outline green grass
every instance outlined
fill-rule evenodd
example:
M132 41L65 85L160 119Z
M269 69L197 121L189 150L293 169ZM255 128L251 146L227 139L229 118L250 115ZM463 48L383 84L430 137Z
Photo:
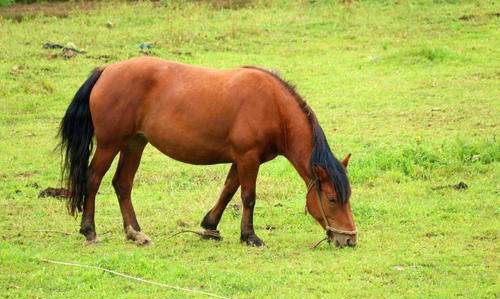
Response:
M384 297L426 298L463 297L488 298L499 297L498 262L500 143L497 136L500 117L500 25L497 1L359 1L349 6L329 1L259 1L232 9L196 2L165 1L160 4L100 3L94 11L73 11L66 19L37 15L17 21L0 18L0 210L0 298L67 298L71 297L164 298L200 297L125 280L99 271L42 263L39 258L76 262L107 268L160 282L212 292L229 297L253 298ZM200 167L172 161L148 145L133 190L134 203L142 228L156 243L144 249L124 240L118 204L110 183L114 167L107 173L97 199L96 225L103 242L95 246L82 247L83 238L76 233L80 222L66 215L64 204L56 199L36 198L41 189L60 184L60 158L55 150L58 124L73 95L93 67L141 55L138 46L142 41L155 44L150 55L215 68L225 68L251 64L280 70L284 77L294 82L317 115L337 156L351 152L350 177L353 185L352 208L360 232L358 248L340 250L324 246L312 252L307 246L324 235L315 221L303 213L305 189L302 181L284 157L263 165L258 181L255 223L257 233L269 245L264 251L239 244L240 213L232 205L240 202L237 196L220 221L223 242L203 241L190 234L169 239L183 221L194 230L215 201L229 166L223 165ZM64 60L57 51L42 49L43 42L73 43L89 53ZM439 188L464 181L470 189ZM76 234L41 233L35 230L60 230Z

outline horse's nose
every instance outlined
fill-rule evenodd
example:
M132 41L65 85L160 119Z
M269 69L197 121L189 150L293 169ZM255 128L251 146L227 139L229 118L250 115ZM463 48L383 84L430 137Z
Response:
M334 241L336 246L341 248L347 246L353 247L356 245L357 241L357 237L358 236L354 235L339 233L333 233L331 240L333 240Z
M357 238L356 235L354 235L347 238L346 242L347 240L347 245L351 247L352 247L356 246L357 242Z

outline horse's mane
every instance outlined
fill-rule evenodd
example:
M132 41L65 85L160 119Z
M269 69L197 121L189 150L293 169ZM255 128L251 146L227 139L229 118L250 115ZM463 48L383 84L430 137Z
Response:
M321 166L328 171L331 182L335 189L339 200L342 203L346 202L350 196L351 190L348 178L344 167L336 157L335 157L330 148L323 130L320 125L314 113L310 107L298 92L297 92L294 84L281 78L281 77L278 73L265 69L253 66L244 66L244 68L255 69L270 75L280 82L285 89L290 93L297 102L302 111L304 112L311 127L312 133L313 149L309 163L309 170L311 177L316 177L312 168L316 165ZM319 184L317 184L316 188L319 188Z

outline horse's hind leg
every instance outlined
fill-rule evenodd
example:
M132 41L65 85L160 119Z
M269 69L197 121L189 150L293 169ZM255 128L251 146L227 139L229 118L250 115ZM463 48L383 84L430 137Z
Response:
M208 230L216 230L219 222L225 209L237 190L240 184L239 183L238 173L237 169L236 164L232 164L221 192L218 200L214 206L206 215L201 223L202 227ZM208 234L207 236L209 239L210 237Z
M120 156L117 169L112 182L117 195L123 219L123 224L125 233L127 239L132 240L139 245L145 245L150 243L151 239L146 234L142 233L135 214L131 199L131 193L134 177L139 165L144 148L148 141L142 136L138 135L132 139L126 147L120 151Z
M84 235L86 239L85 244L89 244L97 242L98 240L95 229L94 215L95 209L95 197L100 185L103 176L105 175L118 151L119 150L113 148L105 149L97 145L95 153L88 169L88 178L87 193L84 204L81 223L80 233Z

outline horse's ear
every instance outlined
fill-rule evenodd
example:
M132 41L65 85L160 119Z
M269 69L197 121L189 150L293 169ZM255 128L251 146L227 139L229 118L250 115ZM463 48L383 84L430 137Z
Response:
M347 169L350 157L351 157L351 153L350 153L346 155L342 162L341 162L346 169Z
M328 174L326 170L321 166L317 165L313 165L313 170L315 173L317 178L321 180L329 179L328 178Z

